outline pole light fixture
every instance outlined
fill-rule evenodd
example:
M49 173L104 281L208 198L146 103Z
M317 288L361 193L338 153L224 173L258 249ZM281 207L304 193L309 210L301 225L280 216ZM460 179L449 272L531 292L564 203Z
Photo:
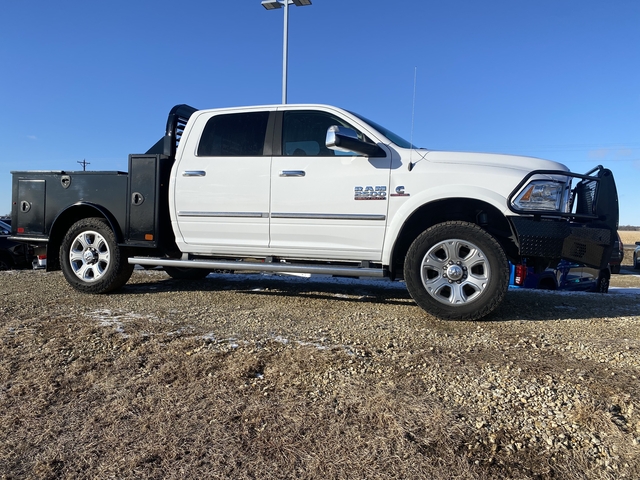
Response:
M265 0L261 2L264 8L268 10L276 9L281 8L282 5L276 0L270 1L272 0Z
M290 4L297 6L306 6L311 5L311 0L263 0L261 3L264 8L268 10L278 9L284 6L284 22L283 45L283 63L282 86L282 104L287 104L287 94L288 54L288 8Z

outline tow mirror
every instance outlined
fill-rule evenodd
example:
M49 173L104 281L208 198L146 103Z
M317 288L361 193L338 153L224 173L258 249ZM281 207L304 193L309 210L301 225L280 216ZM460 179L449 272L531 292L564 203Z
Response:
M347 152L353 152L365 155L371 157L385 157L385 152L378 145L360 140L356 131L350 128L335 125L328 128L326 138L326 147L333 150Z

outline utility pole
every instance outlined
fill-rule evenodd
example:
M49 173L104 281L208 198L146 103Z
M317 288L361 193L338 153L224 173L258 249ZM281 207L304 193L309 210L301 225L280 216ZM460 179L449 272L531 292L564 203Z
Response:
M83 167L83 171L86 171L86 165L89 165L90 163L91 162L86 162L86 159L83 159L83 161L78 161L77 163L81 164Z

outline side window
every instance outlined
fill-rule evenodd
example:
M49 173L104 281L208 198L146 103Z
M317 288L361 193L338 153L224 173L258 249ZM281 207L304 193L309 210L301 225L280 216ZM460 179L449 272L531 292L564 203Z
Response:
M217 115L208 120L199 143L197 151L197 156L262 156L263 152L269 112L248 112L242 113Z
M357 153L351 152L339 152L326 148L325 143L327 131L330 126L335 125L344 126L355 130L352 126L335 116L328 113L316 111L285 111L283 123L283 142L282 149L283 155L290 156L316 156L357 155ZM358 134L363 138L362 134Z

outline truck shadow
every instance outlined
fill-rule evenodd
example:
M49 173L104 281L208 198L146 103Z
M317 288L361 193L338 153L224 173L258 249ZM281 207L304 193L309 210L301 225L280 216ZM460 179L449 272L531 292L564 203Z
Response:
M211 292L230 291L249 296L300 298L312 300L327 300L354 303L373 303L407 307L406 315L427 315L413 302L403 282L393 282L386 280L364 280L324 277L314 279L272 275L246 274L213 274L202 280L187 281L168 278L146 282L129 283L124 288L127 294L147 294L151 292L192 291L207 291ZM503 302L496 310L482 321L487 322L571 320L590 320L596 318L606 319L617 317L640 316L640 295L625 293L626 289L614 289L608 294L580 292L563 292L539 290L509 289Z
M232 291L244 295L274 297L291 297L348 302L361 302L411 306L415 305L403 283L386 280L361 280L346 278L320 277L320 279L273 275L247 274L213 274L202 280L176 280L168 278L157 281L129 283L122 289L128 294L147 294L151 292L190 291Z
M575 320L610 319L618 317L630 317L640 315L640 295L624 293L624 289L614 289L608 294L585 292L554 291L521 289L510 289L503 302L498 309L485 319L485 321L510 321L517 320L524 321Z

